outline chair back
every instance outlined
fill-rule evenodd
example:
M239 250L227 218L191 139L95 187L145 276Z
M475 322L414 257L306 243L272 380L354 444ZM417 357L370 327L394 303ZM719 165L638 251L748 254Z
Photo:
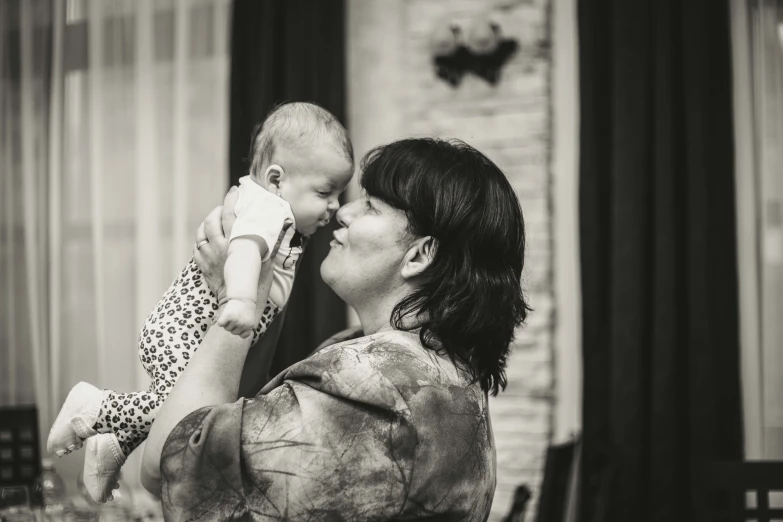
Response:
M569 491L573 475L575 456L580 440L575 438L567 442L550 446L547 451L543 480L542 481L535 522L565 522L569 500Z
M7 406L0 408L0 489L15 486L25 486L31 493L36 479L40 472L40 457L37 412L36 406Z
M521 485L516 488L512 501L512 505L509 511L505 517L503 517L502 522L524 522L527 505L532 495L529 489L526 485Z
M694 508L699 522L744 522L748 521L769 522L776 520L783 520L783 461L753 461L737 462L703 461L694 464Z

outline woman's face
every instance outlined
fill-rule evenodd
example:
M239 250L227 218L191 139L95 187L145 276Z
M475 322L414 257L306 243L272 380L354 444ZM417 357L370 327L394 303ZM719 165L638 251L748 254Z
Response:
M335 216L342 227L334 232L334 239L330 244L330 252L323 262L320 269L323 280L347 303L354 306L364 303L379 295L385 295L402 285L404 281L400 275L401 262L408 248L407 218L403 212L367 195L361 197L341 207Z

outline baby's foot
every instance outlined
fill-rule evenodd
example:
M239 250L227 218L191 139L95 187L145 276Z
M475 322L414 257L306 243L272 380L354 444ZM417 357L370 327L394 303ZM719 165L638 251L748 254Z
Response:
M83 440L98 434L93 428L97 420L105 392L85 382L80 382L71 390L56 419L50 431L47 443L47 451L62 456L82 447Z
M118 487L118 478L121 467L127 458L122 451L115 433L101 433L88 439L86 443L86 451L83 472L83 482L92 499L97 502L102 503L113 499L112 491Z

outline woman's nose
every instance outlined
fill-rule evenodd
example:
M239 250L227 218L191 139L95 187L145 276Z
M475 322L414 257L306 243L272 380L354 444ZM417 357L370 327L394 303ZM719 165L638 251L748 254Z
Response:
M332 211L330 212L335 212L340 208L340 204L338 199L337 198L333 198L328 202L327 206L327 210Z
M356 206L356 201L347 203L342 206L337 210L336 214L336 218L339 224L343 227L348 227L353 219L354 215L354 210L353 210Z

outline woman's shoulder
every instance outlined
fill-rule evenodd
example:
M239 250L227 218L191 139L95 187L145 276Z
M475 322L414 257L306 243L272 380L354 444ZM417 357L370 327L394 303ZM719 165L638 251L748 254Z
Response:
M277 386L284 380L296 380L330 393L338 393L350 398L360 397L363 401L382 398L380 405L393 406L397 410L407 410L407 403L414 398L435 395L441 395L473 402L484 402L484 394L479 385L471 382L470 376L446 356L424 347L419 340L418 333L393 330L348 340L325 347L303 361L292 366L277 378Z
M391 429L383 431L384 440L395 441L390 453L397 454L404 448L415 462L416 473L409 476L406 501L403 507L404 515L421 516L423 512L434 513L446 506L453 512L471 513L476 509L485 509L474 500L475 492L482 492L482 499L490 501L495 482L495 452L493 447L486 395L478 383L474 383L446 357L422 346L416 333L393 331L343 341L327 346L280 375L277 385L296 396L299 404L313 397L325 398L318 408L299 406L308 410L317 410L329 418L344 418L369 412L390 422Z
M404 421L415 433L416 444L415 455L416 472L411 479L404 514L421 515L421 507L436 511L440 506L447 505L455 512L471 513L474 509L483 510L481 502L490 502L495 482L495 456L489 419L487 396L478 384L474 382L447 357L422 346L417 333L394 331L335 344L321 351L324 361L356 361L364 378L358 388L362 397L375 394L376 386L364 384L383 381L386 388L404 407ZM478 504L474 497L478 492L482 492L482 499Z
M468 374L460 369L447 355L439 353L422 345L418 333L396 330L390 330L371 335L342 341L325 347L303 362L319 365L329 365L336 361L351 360L362 366L367 366L388 375L393 382L405 381L414 378L419 381L424 380L433 385L461 385L468 384L470 380Z

